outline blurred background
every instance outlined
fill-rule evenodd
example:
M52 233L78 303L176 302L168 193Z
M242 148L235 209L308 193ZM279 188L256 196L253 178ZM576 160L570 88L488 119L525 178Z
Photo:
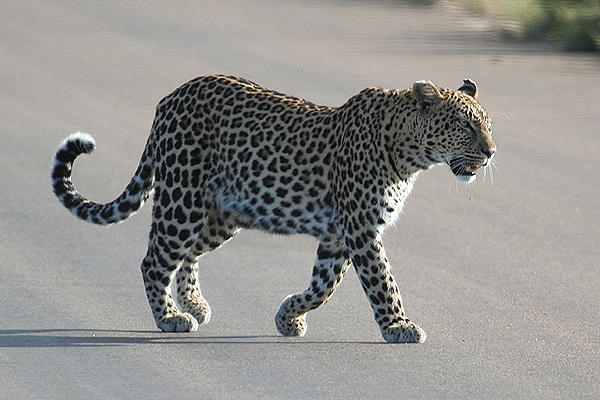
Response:
M473 14L484 18L491 28L496 30L507 38L525 40L548 40L556 43L565 50L574 51L597 52L600 48L600 1L596 0L445 0L450 4L458 6ZM439 0L406 0L412 3L430 5Z

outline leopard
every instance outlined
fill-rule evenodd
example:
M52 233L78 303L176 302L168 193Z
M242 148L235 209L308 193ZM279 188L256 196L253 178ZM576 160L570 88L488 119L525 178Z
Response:
M456 91L420 79L407 89L366 88L338 107L323 106L259 86L248 80L229 75L201 76L184 84L158 102L152 127L135 173L119 198L104 204L88 200L75 187L71 177L74 159L95 149L95 140L88 133L76 132L62 141L54 156L51 171L52 189L62 205L81 220L100 225L116 224L132 216L151 196L153 200L152 217L147 252L140 265L147 298L157 327L164 332L193 332L211 319L211 309L200 289L198 260L202 255L219 248L242 229L256 229L277 235L307 234L317 239L318 245L308 289L284 298L274 318L277 330L283 336L303 336L307 332L306 314L328 302L351 265L356 272L385 342L418 343L426 341L426 331L408 318L382 242L384 229L395 224L420 172L444 163L459 180L473 182L478 170L488 168L496 151L489 114L478 102L478 86L467 78Z

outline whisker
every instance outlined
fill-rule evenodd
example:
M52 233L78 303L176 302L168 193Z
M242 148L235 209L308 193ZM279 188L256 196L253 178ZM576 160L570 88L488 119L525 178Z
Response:
M492 159L492 160L490 164L490 168L491 167L494 169L499 170L497 165L497 161L496 159Z
M483 169L483 182L485 183L489 171L489 175L490 181L493 187L493 174L491 169L490 168L490 164L488 163Z
M489 113L491 114L489 115L494 114L498 114L504 117L508 120L510 121L511 119L508 115L500 111L493 111Z
M498 168L494 160L492 160L489 165L486 169L489 169L490 176L490 180L492 184L494 187L493 174L494 167L497 171L498 169Z
M450 160L449 164L451 168L453 168L460 165L464 163L464 158L462 157L457 157L459 158L455 158L451 160Z

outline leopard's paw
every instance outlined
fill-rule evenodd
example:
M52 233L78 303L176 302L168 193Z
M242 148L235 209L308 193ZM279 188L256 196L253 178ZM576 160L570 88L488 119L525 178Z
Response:
M184 301L180 301L181 309L185 312L191 314L196 320L199 325L207 324L210 320L211 316L211 310L209 304L202 298L197 299Z
M415 323L408 321L401 321L394 324L382 331L382 335L386 341L394 343L422 343L425 341L427 336L424 330Z
M191 314L187 313L180 314L176 314L171 316L159 318L156 322L157 326L164 332L192 332L198 330L198 322Z
M284 336L304 336L307 329L307 325L305 319L305 315L298 316L290 320L280 309L275 317L275 323L278 331Z

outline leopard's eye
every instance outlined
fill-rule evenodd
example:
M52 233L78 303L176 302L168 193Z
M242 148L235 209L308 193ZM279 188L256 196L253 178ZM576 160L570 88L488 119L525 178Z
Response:
M470 123L466 120L462 118L459 118L458 121L459 126L464 129L470 129Z

